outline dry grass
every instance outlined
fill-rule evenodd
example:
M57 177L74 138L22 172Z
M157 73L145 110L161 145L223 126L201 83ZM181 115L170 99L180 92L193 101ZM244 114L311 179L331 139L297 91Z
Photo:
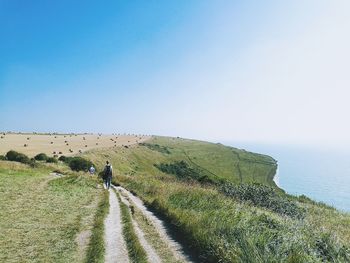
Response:
M51 134L53 135L45 134L9 134L1 134L0 143L0 155L3 155L10 150L14 150L25 154L32 158L39 153L44 153L50 156L56 155L60 156L61 155L69 156L79 154L79 153L98 148L116 147L126 145L132 145L150 138L146 136L132 135L105 135L89 134L65 135L61 134L59 135Z
M87 176L75 175L58 178L50 174L51 169L43 167L34 169L21 164L0 161L0 262L80 262L82 257L77 237L81 232L90 229L92 223L89 219L96 211L96 198L100 191L96 186L97 181Z

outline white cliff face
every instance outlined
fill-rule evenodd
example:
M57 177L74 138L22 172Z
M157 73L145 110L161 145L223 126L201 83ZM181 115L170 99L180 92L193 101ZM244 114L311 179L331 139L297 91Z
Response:
M275 175L273 180L279 188L280 186L281 188L280 183L279 172L279 168L277 167Z

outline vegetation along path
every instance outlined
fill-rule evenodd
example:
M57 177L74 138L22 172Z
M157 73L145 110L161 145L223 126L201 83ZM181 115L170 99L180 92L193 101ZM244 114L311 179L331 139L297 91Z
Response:
M109 197L110 209L105 221L105 262L150 262L154 263L167 262L191 262L183 251L183 247L169 236L166 230L164 223L145 207L142 201L124 188L113 186L114 190L109 190ZM131 224L136 238L141 250L144 250L145 255L145 259L137 258L137 253L130 248L130 241L129 232L124 231L126 222L123 219L123 210L121 206L127 207L131 217ZM140 221L141 217L146 223ZM139 213L139 217L135 216Z

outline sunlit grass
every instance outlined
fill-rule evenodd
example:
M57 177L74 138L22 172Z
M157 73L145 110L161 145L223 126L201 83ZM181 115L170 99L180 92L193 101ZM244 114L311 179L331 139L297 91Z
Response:
M59 178L49 175L54 165L34 169L25 165L0 161L0 168L0 262L77 262L81 259L78 250L78 245L75 239L77 234L85 227L83 220L95 213L94 201L99 192L96 188L96 181L86 177L76 175Z
M152 208L173 224L186 245L204 262L319 262L323 261L338 262L347 262L350 258L349 246L350 242L350 216L339 212L329 207L304 199L289 196L278 189L272 181L276 166L272 158L261 155L257 155L229 147L201 142L170 138L157 137L147 143L159 145L157 147L141 146L124 149L94 151L86 155L102 168L105 158L112 161L116 176L114 180L138 195ZM209 183L200 183L195 180L184 180L173 174L167 174L160 171L155 165L174 163L185 161L190 167L216 181L234 184L255 182L274 187L276 192L271 195L271 205L267 201L245 198L256 195L254 188L243 188L245 197L225 194L218 185ZM302 211L302 217L294 216L294 211L298 211ZM285 207L294 209L284 215Z

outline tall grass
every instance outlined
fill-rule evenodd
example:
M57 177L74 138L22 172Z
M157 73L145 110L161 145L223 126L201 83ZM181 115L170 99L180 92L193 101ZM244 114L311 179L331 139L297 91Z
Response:
M274 160L266 156L258 155L228 147L201 142L169 138L155 138L150 142L172 149L170 154L164 153L142 146L130 148L126 150L106 151L95 151L89 155L98 164L102 165L106 155L113 162L116 176L114 180L139 196L150 206L170 222L190 248L197 253L201 262L345 262L349 262L350 226L350 216L311 202L304 198L300 200L281 191L273 184L271 173L276 169ZM224 190L216 184L205 184L196 182L200 180L184 180L188 175L189 167L201 176L201 171L205 171L209 179L226 183L228 187ZM196 174L190 178L199 178ZM181 165L182 160L187 165Z

